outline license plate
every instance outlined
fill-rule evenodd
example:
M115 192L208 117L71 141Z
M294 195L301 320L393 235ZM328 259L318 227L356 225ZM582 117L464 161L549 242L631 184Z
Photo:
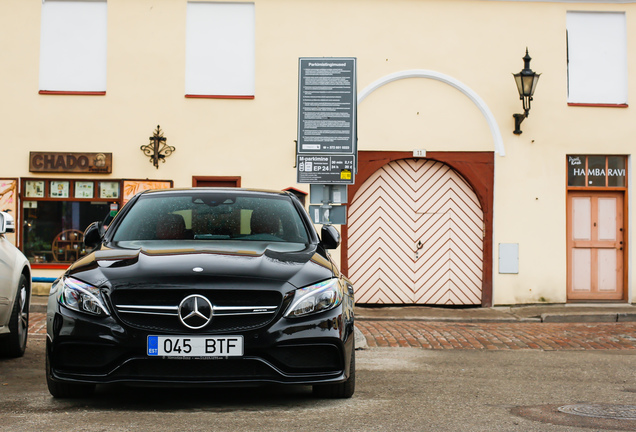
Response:
M206 336L148 336L147 343L147 356L176 357L218 357L243 356L243 336L238 336L224 336L220 337Z

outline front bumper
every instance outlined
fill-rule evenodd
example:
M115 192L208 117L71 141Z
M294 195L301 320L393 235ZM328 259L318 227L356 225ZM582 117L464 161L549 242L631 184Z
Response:
M239 333L226 333L234 335L242 334L244 342L244 355L238 358L192 359L153 357L147 355L147 337L159 333L125 327L113 317L95 318L72 311L55 304L54 308L49 307L47 319L47 351L50 367L50 377L55 381L82 383L113 383L187 385L228 385L270 383L293 384L313 384L342 382L348 378L352 350L354 349L353 314L342 305L332 310L302 319L289 319L280 317L265 328Z

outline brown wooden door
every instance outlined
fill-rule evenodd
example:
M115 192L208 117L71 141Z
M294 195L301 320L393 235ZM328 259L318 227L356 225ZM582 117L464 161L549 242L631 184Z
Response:
M624 197L622 192L604 192L570 191L568 195L568 222L567 226L568 244L568 300L620 300L624 298Z

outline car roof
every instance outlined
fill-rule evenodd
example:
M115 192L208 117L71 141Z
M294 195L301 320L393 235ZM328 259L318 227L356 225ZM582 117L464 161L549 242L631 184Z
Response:
M288 192L277 190L246 188L224 187L190 187L188 188L151 189L140 192L144 195L149 194L176 194L193 192L238 193L245 193L259 195L265 195L288 196L291 194Z

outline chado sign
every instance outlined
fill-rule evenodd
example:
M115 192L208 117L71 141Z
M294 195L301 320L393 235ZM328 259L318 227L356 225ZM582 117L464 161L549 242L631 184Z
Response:
M29 172L53 172L76 173L112 173L112 153L71 153L49 152L30 152Z

